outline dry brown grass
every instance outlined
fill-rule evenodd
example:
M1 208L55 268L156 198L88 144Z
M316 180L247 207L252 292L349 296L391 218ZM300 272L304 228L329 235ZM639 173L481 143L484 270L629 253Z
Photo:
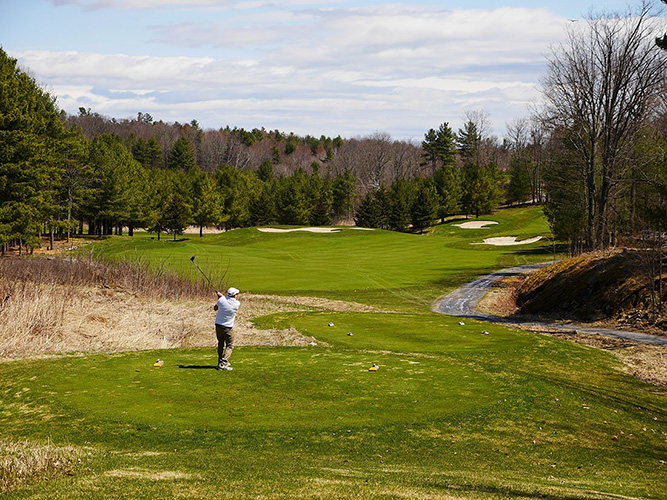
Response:
M45 445L24 441L16 442L4 438L0 443L0 493L7 493L15 490L32 481L49 479L63 475L72 475L77 465L81 460L82 452L71 446L55 446L49 443Z
M84 260L76 262L56 259L0 259L0 359L12 359L77 351L114 352L134 350L213 346L216 342L213 328L215 295L200 284L186 282L171 275L152 276L145 270L130 267L126 264L111 266ZM242 303L235 329L237 346L306 345L314 341L293 329L279 330L260 330L253 325L253 318L271 313L296 310L371 311L370 307L348 302L304 297L283 297L242 294Z

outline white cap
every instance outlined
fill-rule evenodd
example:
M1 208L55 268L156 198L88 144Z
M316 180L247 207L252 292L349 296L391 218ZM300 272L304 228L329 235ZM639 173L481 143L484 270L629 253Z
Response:
M230 287L227 291L227 295L233 297L240 293L241 292L237 289L233 287Z

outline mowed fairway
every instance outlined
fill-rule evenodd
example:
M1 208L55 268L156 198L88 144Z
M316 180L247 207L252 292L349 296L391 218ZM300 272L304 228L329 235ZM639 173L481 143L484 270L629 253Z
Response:
M81 462L70 476L63 476L6 495L10 498L397 498L517 499L667 498L667 395L664 388L647 385L626 374L617 359L606 352L502 326L460 320L429 312L431 300L459 284L498 267L548 258L539 243L526 247L486 247L468 244L484 237L505 235L529 237L547 233L536 209L521 209L493 215L500 224L490 230L463 230L445 224L427 236L348 230L332 234L269 234L250 229L174 243L142 237L111 239L102 246L107 255L132 255L136 250L185 273L193 252L210 269L231 259L235 287L254 292L314 295L360 301L394 311L389 313L307 312L274 314L255 321L261 327L292 326L318 340L317 347L243 347L234 352L234 372L213 371L214 349L184 349L24 360L0 364L0 427L3 437L71 444L81 450ZM162 368L151 367L157 357L166 360ZM376 373L367 370L374 363L380 366Z
M154 235L139 233L132 237L112 238L97 249L107 257L134 259L139 254L196 279L201 279L189 260L193 254L201 267L212 275L213 281L229 267L231 280L238 289L255 293L286 294L343 298L375 305L407 308L416 312L424 312L437 297L479 275L499 268L549 259L550 244L544 240L531 245L512 247L498 247L477 244L487 237L508 235L523 238L550 234L540 209L528 208L500 212L489 219L500 221L498 225L482 230L465 230L447 223L426 236L375 230L370 231L344 228L339 232L324 234L302 232L280 233L265 233L253 228L241 229L218 235L188 235L175 242L164 235L159 242Z

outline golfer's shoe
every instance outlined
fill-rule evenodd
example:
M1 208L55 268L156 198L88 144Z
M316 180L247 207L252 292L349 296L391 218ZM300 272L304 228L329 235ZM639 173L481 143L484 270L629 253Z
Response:
M224 365L222 368L222 370L225 370L230 371L234 369L229 365Z

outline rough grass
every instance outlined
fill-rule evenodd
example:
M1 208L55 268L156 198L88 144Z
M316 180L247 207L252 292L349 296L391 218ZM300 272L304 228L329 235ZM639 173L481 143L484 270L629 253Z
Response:
M35 481L43 481L66 475L72 475L81 462L82 451L72 446L54 446L50 442L45 445L29 441L15 441L5 438L0 440L0 493L8 493Z
M130 266L126 263L104 264L86 260L80 262L61 259L0 259L0 296L4 298L0 304L0 359L28 357L77 351L114 352L137 350L213 346L216 342L213 327L215 294L201 286L172 275L152 276L148 270ZM235 330L238 346L258 345L269 346L310 344L314 339L301 335L293 328L263 330L255 327L253 321L256 317L279 312L314 310L349 311L373 311L377 309L351 302L302 297L266 296L243 294L241 308Z

